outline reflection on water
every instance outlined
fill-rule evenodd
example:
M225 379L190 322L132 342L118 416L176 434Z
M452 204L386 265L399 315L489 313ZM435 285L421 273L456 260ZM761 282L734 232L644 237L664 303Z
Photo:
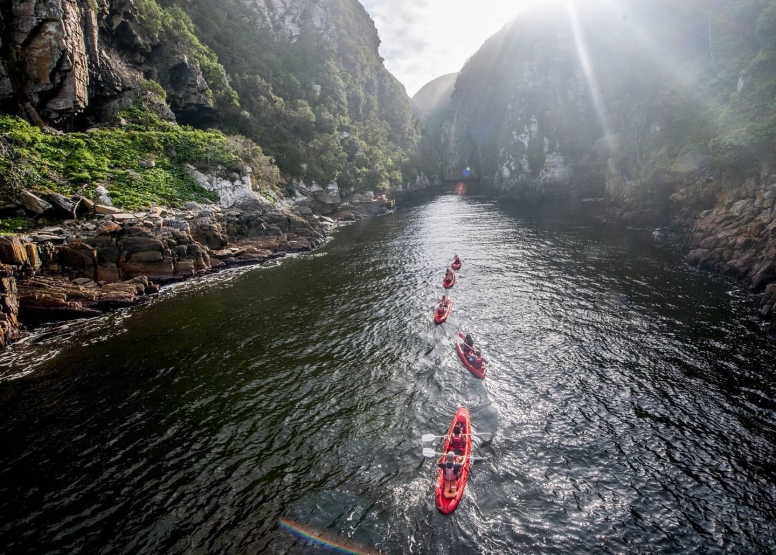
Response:
M278 527L280 517L314 527L387 553L762 553L774 551L776 382L773 373L774 342L750 316L753 302L732 283L694 273L647 231L620 230L598 220L561 213L529 214L476 199L450 196L345 228L321 252L288 260L275 267L238 271L184 284L137 308L35 335L0 360L0 549L4 553L315 553L323 549ZM434 504L435 467L420 455L422 433L443 433L460 404L469 407L476 430L496 432L478 451L490 459L474 465L461 507L450 517L437 514ZM480 382L464 369L453 348L457 331L472 332L490 361L488 378ZM455 251L462 257L450 320L440 327L432 324L433 301L442 293L441 278Z

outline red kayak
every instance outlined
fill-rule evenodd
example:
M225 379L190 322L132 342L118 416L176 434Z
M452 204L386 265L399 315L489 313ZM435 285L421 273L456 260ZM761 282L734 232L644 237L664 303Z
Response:
M449 282L447 279L443 279L443 284L444 288L448 289L452 288L455 284L456 280L456 276L454 272L452 274L452 278Z
M448 300L447 304L445 308L445 311L440 314L438 307L435 311L434 316L434 321L436 324L440 324L446 321L449 316L451 312L452 306L452 300Z
M486 372L486 367L483 359L480 366L476 366L469 361L464 351L462 342L456 342L456 348L458 352L459 356L466 367L473 375L480 379L484 379ZM464 334L459 333L459 337L463 339L465 338Z
M443 470L439 468L436 492L436 505L439 511L445 514L450 514L456 509L463 495L470 468L472 446L471 435L472 431L471 427L470 416L467 408L461 407L457 412L450 427L447 437L445 440L443 453L447 453L449 447L450 437L457 422L462 425L464 434L466 434L466 444L464 453L465 459L457 481L457 491L454 497L448 498L444 496L445 482L443 475Z
M456 271L461 269L462 263L459 258L459 261L456 263L455 261L451 266L451 268Z

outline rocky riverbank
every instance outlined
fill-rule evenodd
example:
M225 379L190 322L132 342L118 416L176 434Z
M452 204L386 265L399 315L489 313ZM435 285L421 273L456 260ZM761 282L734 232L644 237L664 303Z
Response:
M159 292L159 286L230 267L261 263L293 253L311 251L324 243L328 229L338 222L352 221L387 211L386 203L369 193L342 200L338 190L296 186L294 197L271 203L255 195L236 204L231 196L223 194L222 203L229 203L230 207L189 202L180 208L159 207L131 212L105 205L92 205L76 219L56 220L56 225L46 225L29 234L0 236L0 348L19 338L21 328L48 322L95 316L114 309L133 305L147 295ZM39 222L53 222L50 218L38 218ZM50 213L55 207L49 202ZM75 203L78 199L63 199Z
M687 256L688 264L699 269L723 274L746 282L753 293L762 294L760 312L763 318L774 323L774 306L776 302L776 166L765 161L754 169L744 172L725 171L715 166L707 152L697 151L688 154L675 162L669 171L665 171L653 176L651 183L641 182L626 184L617 175L607 174L606 194L615 203L614 215L623 223L637 225L667 225L681 238L680 247Z

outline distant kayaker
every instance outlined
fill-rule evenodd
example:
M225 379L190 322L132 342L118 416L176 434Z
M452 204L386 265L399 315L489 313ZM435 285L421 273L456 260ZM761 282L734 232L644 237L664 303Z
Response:
M446 270L445 281L449 282L453 280L454 276L454 275L453 271L449 268Z
M458 254L454 255L454 259L453 263L456 265L462 264L461 263L461 261L458 255L456 255Z
M448 298L447 295L443 295L443 296L438 302L438 312L443 313L447 308L450 302L449 296Z
M458 482L463 464L463 457L456 457L453 451L449 450L447 454L442 456L436 465L443 470L443 477L445 482L445 486L443 494L446 499L451 499L456 497L458 489Z

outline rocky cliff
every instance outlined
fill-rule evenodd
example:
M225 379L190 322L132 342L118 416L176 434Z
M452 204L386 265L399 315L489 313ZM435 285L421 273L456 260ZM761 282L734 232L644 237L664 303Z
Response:
M274 158L285 176L324 186L334 182L347 191L404 187L417 181L418 165L414 155L420 124L413 114L404 87L385 69L378 52L380 41L372 20L357 0L232 0L206 1L148 0L9 0L0 7L0 112L22 116L35 125L51 125L63 130L80 129L111 122L118 112L132 105L141 93L154 92L158 101L155 111L163 117L202 129L216 127L229 133L245 135L263 147Z
M167 41L172 33L163 26L159 13L147 9L152 3L127 0L14 0L4 3L0 11L0 110L25 117L34 123L59 125L68 128L109 121L118 111L131 105L145 82L151 80L160 83L166 92L170 109L185 120L201 123L216 122L212 90L203 75L199 59L206 55L195 37L186 36Z
M225 127L253 139L275 158L284 175L323 187L335 182L347 194L359 189L387 191L416 183L419 166L414 156L421 124L413 114L404 87L386 70L378 51L380 40L371 18L357 0L160 0L165 6L181 8L191 18L202 41L216 52L239 96L240 109L229 110Z
M454 178L467 165L495 195L527 202L607 196L620 220L637 225L671 225L684 237L690 263L752 281L752 289L760 291L776 278L772 237L776 215L773 209L773 155L776 144L776 83L773 78L776 61L776 4L771 2L728 0L674 2L636 0L627 2L558 3L524 13L483 45L464 67L456 83L451 112L441 134L445 174ZM765 296L764 315L772 312L776 290Z
M0 235L0 350L19 337L19 326L96 316L106 311L133 305L149 294L158 292L161 285L205 274L226 267L261 263L293 253L313 250L324 242L327 228L339 221L347 221L386 212L386 203L369 194L341 198L338 189L311 189L300 183L295 185L294 194L286 200L271 202L251 191L249 174L232 180L204 174L189 166L189 171L206 189L219 191L219 202L188 202L179 207L159 207L131 211L94 203L82 197L49 198L52 204L32 194L33 199L43 210L38 220L58 223L16 235ZM72 218L63 220L61 206L66 200L73 207Z

